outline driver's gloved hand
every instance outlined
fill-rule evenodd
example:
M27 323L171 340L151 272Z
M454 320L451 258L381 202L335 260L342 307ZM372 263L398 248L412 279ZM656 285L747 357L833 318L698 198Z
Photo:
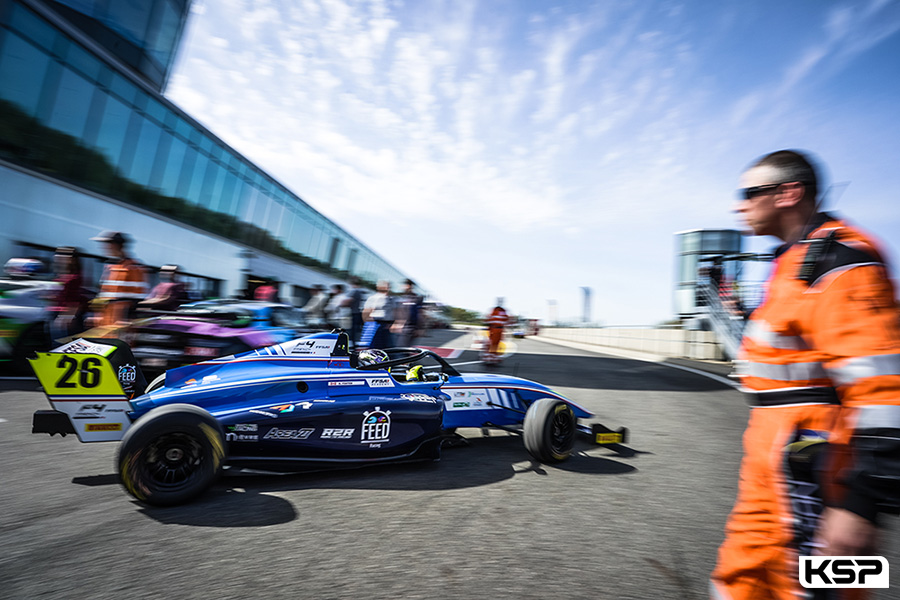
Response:
M424 381L423 365L416 365L410 368L409 368L406 374L406 381Z

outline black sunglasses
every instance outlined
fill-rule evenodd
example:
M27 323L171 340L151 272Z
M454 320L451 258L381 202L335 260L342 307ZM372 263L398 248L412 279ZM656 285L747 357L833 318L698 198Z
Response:
M784 182L743 188L738 190L738 195L741 199L748 200L752 199L769 191L777 188L787 183L796 183L792 181L788 181ZM800 181L795 182L805 186L806 186L808 182Z
M738 196L745 200L749 200L779 187L784 183L777 183L775 184L769 184L744 188L738 190Z

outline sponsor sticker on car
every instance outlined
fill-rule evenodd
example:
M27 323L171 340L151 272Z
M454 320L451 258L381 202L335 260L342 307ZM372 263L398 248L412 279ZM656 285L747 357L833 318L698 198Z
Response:
M343 440L352 439L352 438L356 428L324 428L320 436L320 439L339 439Z
M122 430L122 423L90 423L85 425L85 432L97 432L120 431Z
M91 342L83 339L76 339L51 351L55 354L94 354L102 356L108 356L116 349L115 346Z
M405 394L401 394L401 398L407 400L416 402L431 403L436 403L437 399L431 396L425 394L415 393L407 393Z
M293 441L308 439L315 430L314 428L288 429L273 427L264 435L263 439L270 440Z
M371 388L379 388L394 387L394 381L389 377L385 377L381 378L369 378L365 380Z
M452 391L452 395L450 399L445 401L445 409L450 411L471 410L481 410L491 408L488 404L490 398L487 389L458 389Z
M380 407L376 407L373 411L364 411L361 429L361 443L378 444L385 443L389 441L391 423L390 415L392 411L386 410L382 411Z

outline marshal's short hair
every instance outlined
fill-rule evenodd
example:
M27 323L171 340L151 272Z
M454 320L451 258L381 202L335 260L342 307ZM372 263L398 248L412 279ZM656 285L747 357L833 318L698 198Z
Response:
M818 196L819 182L819 170L810 156L804 153L793 150L780 150L766 155L754 162L750 168L762 166L768 166L776 169L779 173L779 182L802 182L806 189L804 197L808 200L815 202Z

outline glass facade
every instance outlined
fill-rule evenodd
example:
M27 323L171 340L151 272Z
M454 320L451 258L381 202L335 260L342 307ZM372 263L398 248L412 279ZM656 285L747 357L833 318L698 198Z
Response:
M282 258L342 278L352 274L372 284L382 278L398 283L406 276L304 202L160 96L124 76L80 46L76 40L38 14L26 1L0 3L0 158L96 192L132 204ZM128 24L140 20L128 11L142 2L93 2L74 0L64 3L80 11L103 4Z
M163 90L173 63L177 48L190 9L190 0L46 0L46 4L65 19L115 55L143 78L158 91Z

